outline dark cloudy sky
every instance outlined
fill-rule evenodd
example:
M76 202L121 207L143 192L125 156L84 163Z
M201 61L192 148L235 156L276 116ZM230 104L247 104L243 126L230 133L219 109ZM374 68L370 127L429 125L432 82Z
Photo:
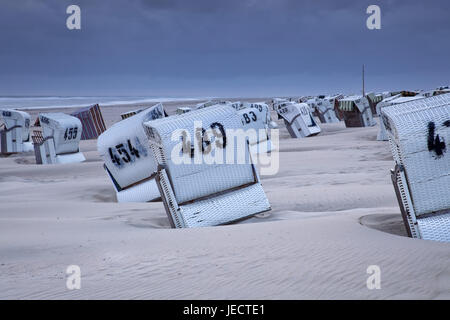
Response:
M277 96L343 92L352 94L361 90L361 64L366 63L366 82L368 90L433 88L450 82L450 1L446 0L304 0L41 0L0 0L0 95L140 95L163 96ZM66 28L66 7L74 3L81 7L82 30L71 31ZM382 13L382 30L368 30L366 26L366 8L371 4L380 5Z

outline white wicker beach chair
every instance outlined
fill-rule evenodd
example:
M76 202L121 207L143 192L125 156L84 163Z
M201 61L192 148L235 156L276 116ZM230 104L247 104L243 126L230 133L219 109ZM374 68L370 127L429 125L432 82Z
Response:
M264 103L243 103L241 107L237 111L240 116L243 127L248 133L250 152L253 154L258 154L274 151L269 134L269 128L273 127L273 126L268 105Z
M302 138L317 135L322 131L314 119L307 103L302 103L288 102L286 103L282 103L277 106L277 112L284 121L287 128L292 138Z
M385 107L396 105L400 105L404 103L421 99L425 98L425 96L417 96L403 97L400 95L395 95L397 96L392 96L382 100L382 101L377 104L376 109L377 113L381 118L381 110ZM380 123L379 127L379 131L377 135L377 140L380 141L388 141L389 139L383 121L379 121ZM402 108L402 105L397 107Z
M166 211L172 226L177 228L211 226L224 224L270 210L270 206L260 183L257 171L252 163L247 141L244 136L233 130L243 129L239 114L229 105L216 105L177 116L170 117L144 123L153 153L159 166L158 173L156 179ZM218 161L208 162L204 159L213 155ZM237 160L243 154L242 161Z
M282 104L288 103L290 101L284 98L273 98L272 101L272 107L275 112L277 110L279 105Z
M340 122L336 115L334 101L333 99L328 99L324 98L326 99L321 99L316 102L316 109L318 114L319 120L323 123L336 123Z
M142 126L143 122L161 118L165 115L162 104L158 104L116 123L99 136L97 143L99 153L104 162L104 167L112 181L115 189L118 202L146 202L154 200L160 197L159 191L156 185L154 178L157 166L149 146L147 137Z
M82 126L81 122L78 118L62 113L41 113L39 116L39 121L42 128L42 138L35 133L33 140L36 159L36 164L49 164L64 163L81 162L85 160L84 156L79 150L79 144L82 132Z
M424 239L450 242L450 124L450 94L449 94L403 103L400 108L396 106L384 107L381 111L384 124L386 128L396 166L391 173L393 182L407 231L411 237Z
M30 138L30 115L25 112L12 109L0 109L0 120L3 122L4 128L0 129L0 154L7 154L24 152L28 152L34 150Z

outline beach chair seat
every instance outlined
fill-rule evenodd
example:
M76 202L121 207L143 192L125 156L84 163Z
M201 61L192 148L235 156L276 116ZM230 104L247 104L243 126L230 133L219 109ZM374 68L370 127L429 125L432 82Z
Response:
M79 151L79 144L82 132L82 126L81 122L78 118L62 113L39 113L39 121L43 132L37 131L33 131L33 139L35 155L37 164L57 164L83 162L85 159L84 155Z
M143 122L160 118L166 116L162 104L158 104L139 112L134 115L116 123L100 135L97 142L98 151L104 162L104 167L114 186L118 202L147 202L160 198L159 190L154 179L157 169L157 165L152 154L143 126Z
M28 152L33 150L32 144L30 140L30 115L27 113L22 111L11 109L0 109L0 119L3 123L3 127L0 131L0 154L10 154L15 153Z
M381 111L382 117L389 139L393 156L395 161L395 168L390 172L408 235L415 238L450 242L450 144L450 93L438 96L403 103L401 107L395 106L384 107Z
M280 117L284 120L286 127L292 138L303 138L313 136L318 134L322 131L319 126L314 119L309 107L307 103L302 103L288 102L286 103L282 103L277 106L277 112Z
M236 110L228 104L212 106L192 111L182 115L155 120L144 123L153 153L158 164L158 169L156 180L164 205L172 227L178 228L212 226L229 223L270 210L270 206L260 183L258 175L252 162L248 143L240 116Z

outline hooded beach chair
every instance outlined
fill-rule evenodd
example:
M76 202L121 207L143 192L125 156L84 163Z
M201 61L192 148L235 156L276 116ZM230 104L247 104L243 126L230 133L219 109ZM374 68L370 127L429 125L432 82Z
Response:
M443 95L404 103L400 106L394 106L384 107L381 112L383 121L387 130L395 163L395 169L391 171L391 175L404 222L409 236L424 239L450 242L450 94Z
M99 136L97 143L98 151L104 162L104 168L111 179L115 189L118 202L146 202L154 200L160 197L159 191L154 180L154 174L157 170L157 166L149 146L147 137L143 127L143 122L161 118L165 116L164 110L162 104L158 104L116 123Z
M368 127L376 125L376 123L373 118L371 109L367 98L362 96L351 96L343 98L339 102L339 109L344 113L344 119L346 127Z
M382 100L382 101L378 103L376 107L378 115L381 117L381 112L384 107L398 105L398 108L402 108L402 104L411 101L413 101L425 98L425 96L417 95L418 96L413 96L403 97L400 95L395 95L397 96L392 96ZM380 122L379 127L379 131L377 135L377 140L380 141L388 141L388 137L385 126L383 121L378 121Z
M30 115L27 113L22 111L11 109L0 109L0 119L3 123L4 128L0 129L0 154L8 154L32 151L33 147L30 138Z
M369 103L372 113L372 115L376 115L377 113L376 108L377 104L383 100L383 94L380 94L370 93L366 95L366 97Z
M269 152L273 150L273 147L269 135L269 129L278 126L271 119L269 108L267 104L263 103L243 103L238 107L237 111L241 118L241 120L244 130L247 130L249 134L248 138L250 150L252 154L256 154ZM237 106L232 106L236 109Z
M321 123L336 123L340 122L340 121L337 116L335 110L334 100L330 98L326 97L323 99L318 99L315 103L315 107L317 115Z
M205 101L207 102L200 103L196 105L195 109L201 109L209 107L215 105L219 104L220 103L215 101L209 100L211 101Z
M289 102L290 101L284 98L273 98L271 102L272 102L272 108L275 112L277 110L279 105L282 104Z
M277 111L278 115L284 120L286 127L292 138L302 138L317 135L322 131L314 119L309 106L305 103L288 102L277 105Z
M188 107L178 107L176 111L176 113L177 115L186 113L192 111L192 108Z
M49 164L64 163L81 162L85 160L84 156L79 150L79 143L81 138L82 130L81 122L78 118L62 113L39 113L39 120L42 130L40 134L35 131L33 135L33 141L36 160L36 164Z
M100 108L98 104L84 108L80 109L70 114L76 117L81 121L83 129L82 131L81 140L97 139L100 134L104 132L106 128L102 114Z
M158 171L156 179L166 211L172 226L178 228L211 226L225 224L270 210L270 206L259 180L256 168L252 162L248 146L240 116L234 108L227 104L225 105L216 105L206 108L189 112L182 115L170 117L144 123L149 140L158 165Z
M126 119L135 115L141 112L146 109L148 108L141 108L139 109L133 110L125 112L120 115L122 120Z

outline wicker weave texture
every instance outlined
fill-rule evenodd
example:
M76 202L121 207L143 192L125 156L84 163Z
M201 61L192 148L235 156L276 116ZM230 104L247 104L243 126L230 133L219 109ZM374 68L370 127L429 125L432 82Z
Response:
M149 130L151 143L157 143L161 148L167 170L177 202L182 203L246 184L254 182L254 176L247 144L244 139L240 144L227 129L242 129L242 124L237 111L228 105L217 105L192 111L181 115L160 119L145 123ZM206 131L212 128L219 134L218 128L222 128L226 135L226 143L224 148L214 147L209 155L221 149L223 153L221 159L222 163L215 163L209 164L202 160L195 164L195 157L191 157L191 151L195 154L206 156L202 151L200 144L202 139L194 141L195 132L201 132L202 127ZM182 149L182 136L172 141L172 133L178 130L186 132L185 144L189 147L186 154ZM216 142L223 146L224 140L207 133L202 137L212 145L216 146ZM177 163L173 161L172 156L182 157L183 153L186 158L187 163ZM235 161L238 151L244 155L244 162L239 164ZM227 162L227 153L232 155L233 163ZM195 126L201 125L200 129Z
M416 215L420 215L444 210L450 208L450 155L448 151L450 146L446 145L450 142L450 94L418 100L398 106L387 107L382 109L383 120L386 125L392 144L398 149L398 153L395 157L398 164L404 166ZM430 130L431 126L435 129Z
M434 216L426 217L417 220L417 221L422 238L426 240L432 240L446 242L450 242L450 213L442 214Z
M227 223L247 217L270 209L270 205L260 184L257 183L247 187L218 196L213 198L197 201L191 204L184 205L180 208L184 218L186 227L199 227L219 225Z

